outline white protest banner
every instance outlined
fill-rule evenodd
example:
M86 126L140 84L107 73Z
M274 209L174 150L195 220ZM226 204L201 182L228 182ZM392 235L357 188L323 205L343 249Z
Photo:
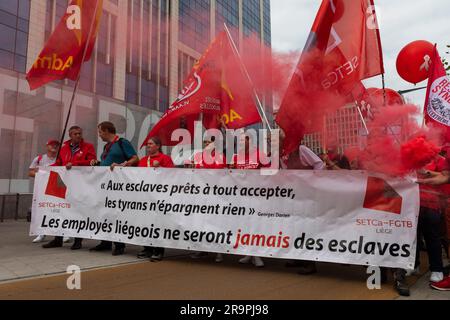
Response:
M412 180L390 178L359 171L281 171L273 176L262 176L258 170L251 171L129 168L116 168L113 173L107 168L77 168L67 171L63 168L41 169L36 177L31 235L41 234L77 237L112 241L140 245L235 254L411 269L414 265L416 246L416 233L419 208L419 188Z

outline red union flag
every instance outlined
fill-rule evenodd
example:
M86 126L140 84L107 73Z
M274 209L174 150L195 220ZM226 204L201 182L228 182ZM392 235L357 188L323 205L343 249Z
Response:
M340 106L346 103L355 86L359 85L361 80L384 73L381 46L374 6L372 0L323 0L310 34L304 51L290 83L277 115L276 121L286 134L283 146L283 154L289 154L297 148L301 141L306 130L311 130L312 121L324 114L324 110L332 105Z
M82 63L89 60L94 46L102 12L102 4L103 0L71 0L67 8L66 13L61 20L50 37L44 48L28 73L27 78L31 90L36 89L45 84L52 81L67 78L73 80L77 79ZM87 45L86 58L82 62L84 51ZM89 37L92 25L92 30L90 38Z
M425 105L425 118L427 123L431 123L438 126L443 127L448 130L450 126L450 78L447 74L436 47L435 48L432 60Z
M261 121L260 117L253 98L252 85L244 75L240 65L241 61L234 51L230 40L225 31L220 33L207 49L203 55L195 65L184 83L184 88L160 120L153 128L141 146L145 146L150 138L157 136L161 139L163 145L170 146L176 145L179 141L172 141L171 136L175 130L181 128L189 130L192 137L194 132L194 122L199 120L199 116L203 113L203 123L206 128L215 128L219 126L219 118L223 119L227 127L231 129L238 129Z

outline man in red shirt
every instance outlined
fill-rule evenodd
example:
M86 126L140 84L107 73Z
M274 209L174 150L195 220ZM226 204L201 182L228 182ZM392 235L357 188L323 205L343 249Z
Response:
M84 141L82 134L82 129L78 126L74 126L69 129L69 134L70 140L66 141L61 148L59 156L52 166L65 166L68 171L74 166L90 166L90 162L96 159L96 153L93 145ZM63 237L55 237L55 239L44 245L43 248L51 248L62 247L63 243ZM70 250L78 250L82 248L82 238L76 238Z
M170 156L165 155L161 151L162 142L158 137L154 137L148 140L147 147L147 156L143 158L139 161L138 167L149 168L156 168L160 167L165 168L173 168L174 164ZM164 255L164 248L154 247L144 247L144 250L138 254L138 258L142 259L149 258L153 262L162 260Z

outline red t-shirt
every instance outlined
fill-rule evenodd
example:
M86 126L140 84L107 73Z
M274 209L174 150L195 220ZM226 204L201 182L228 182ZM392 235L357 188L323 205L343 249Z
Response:
M251 153L245 154L245 161L243 161L242 156L240 158L236 153L233 157L233 166L235 169L242 170L246 170L259 169L266 166L263 166L260 162L260 155L259 150L253 150Z
M173 168L174 164L171 158L171 157L168 156L162 153L160 153L154 156L147 156L143 158L139 161L138 167L156 167L169 168Z
M444 194L444 193L448 192L448 187L442 186L434 186L420 185L420 203L421 207L429 208L435 210L440 210L440 195ZM437 172L441 172L447 170L449 170L449 166L446 159L443 157L439 157L431 163L424 168L427 170Z
M223 169L227 168L225 155L221 154L217 154L213 152L209 154L205 152L200 152L194 155L194 160L195 168L198 169ZM211 159L207 158L211 157Z

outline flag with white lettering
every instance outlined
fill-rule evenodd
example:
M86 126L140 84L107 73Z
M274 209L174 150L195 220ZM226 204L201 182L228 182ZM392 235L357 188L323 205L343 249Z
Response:
M434 55L432 59L425 105L425 117L427 124L430 123L447 129L450 125L450 78L447 74L437 49L435 45Z
M325 110L330 110L332 105L338 107L349 101L347 97L362 80L384 73L381 45L374 4L372 0L323 0L306 45L295 72L292 78L275 120L285 133L283 148L283 153L288 154L297 149L306 131L313 131L314 120L323 116Z
M170 146L176 145L179 141L172 141L172 134L175 130L180 128L188 130L193 138L194 130L194 123L203 115L203 124L207 129L220 127L220 118L228 129L239 129L260 122L261 118L253 98L252 85L241 69L241 63L240 58L233 49L232 42L224 31L219 33L193 68L190 74L184 82L184 88L160 120L153 128L141 146L145 146L150 138L157 136L161 139L163 145Z
M65 14L51 35L48 41L30 70L27 75L27 79L32 91L49 82L67 78L72 80L76 80L78 76L83 62L90 59L94 47L102 13L102 8L103 0L71 0L68 6ZM84 61L82 61L86 47L88 45Z

